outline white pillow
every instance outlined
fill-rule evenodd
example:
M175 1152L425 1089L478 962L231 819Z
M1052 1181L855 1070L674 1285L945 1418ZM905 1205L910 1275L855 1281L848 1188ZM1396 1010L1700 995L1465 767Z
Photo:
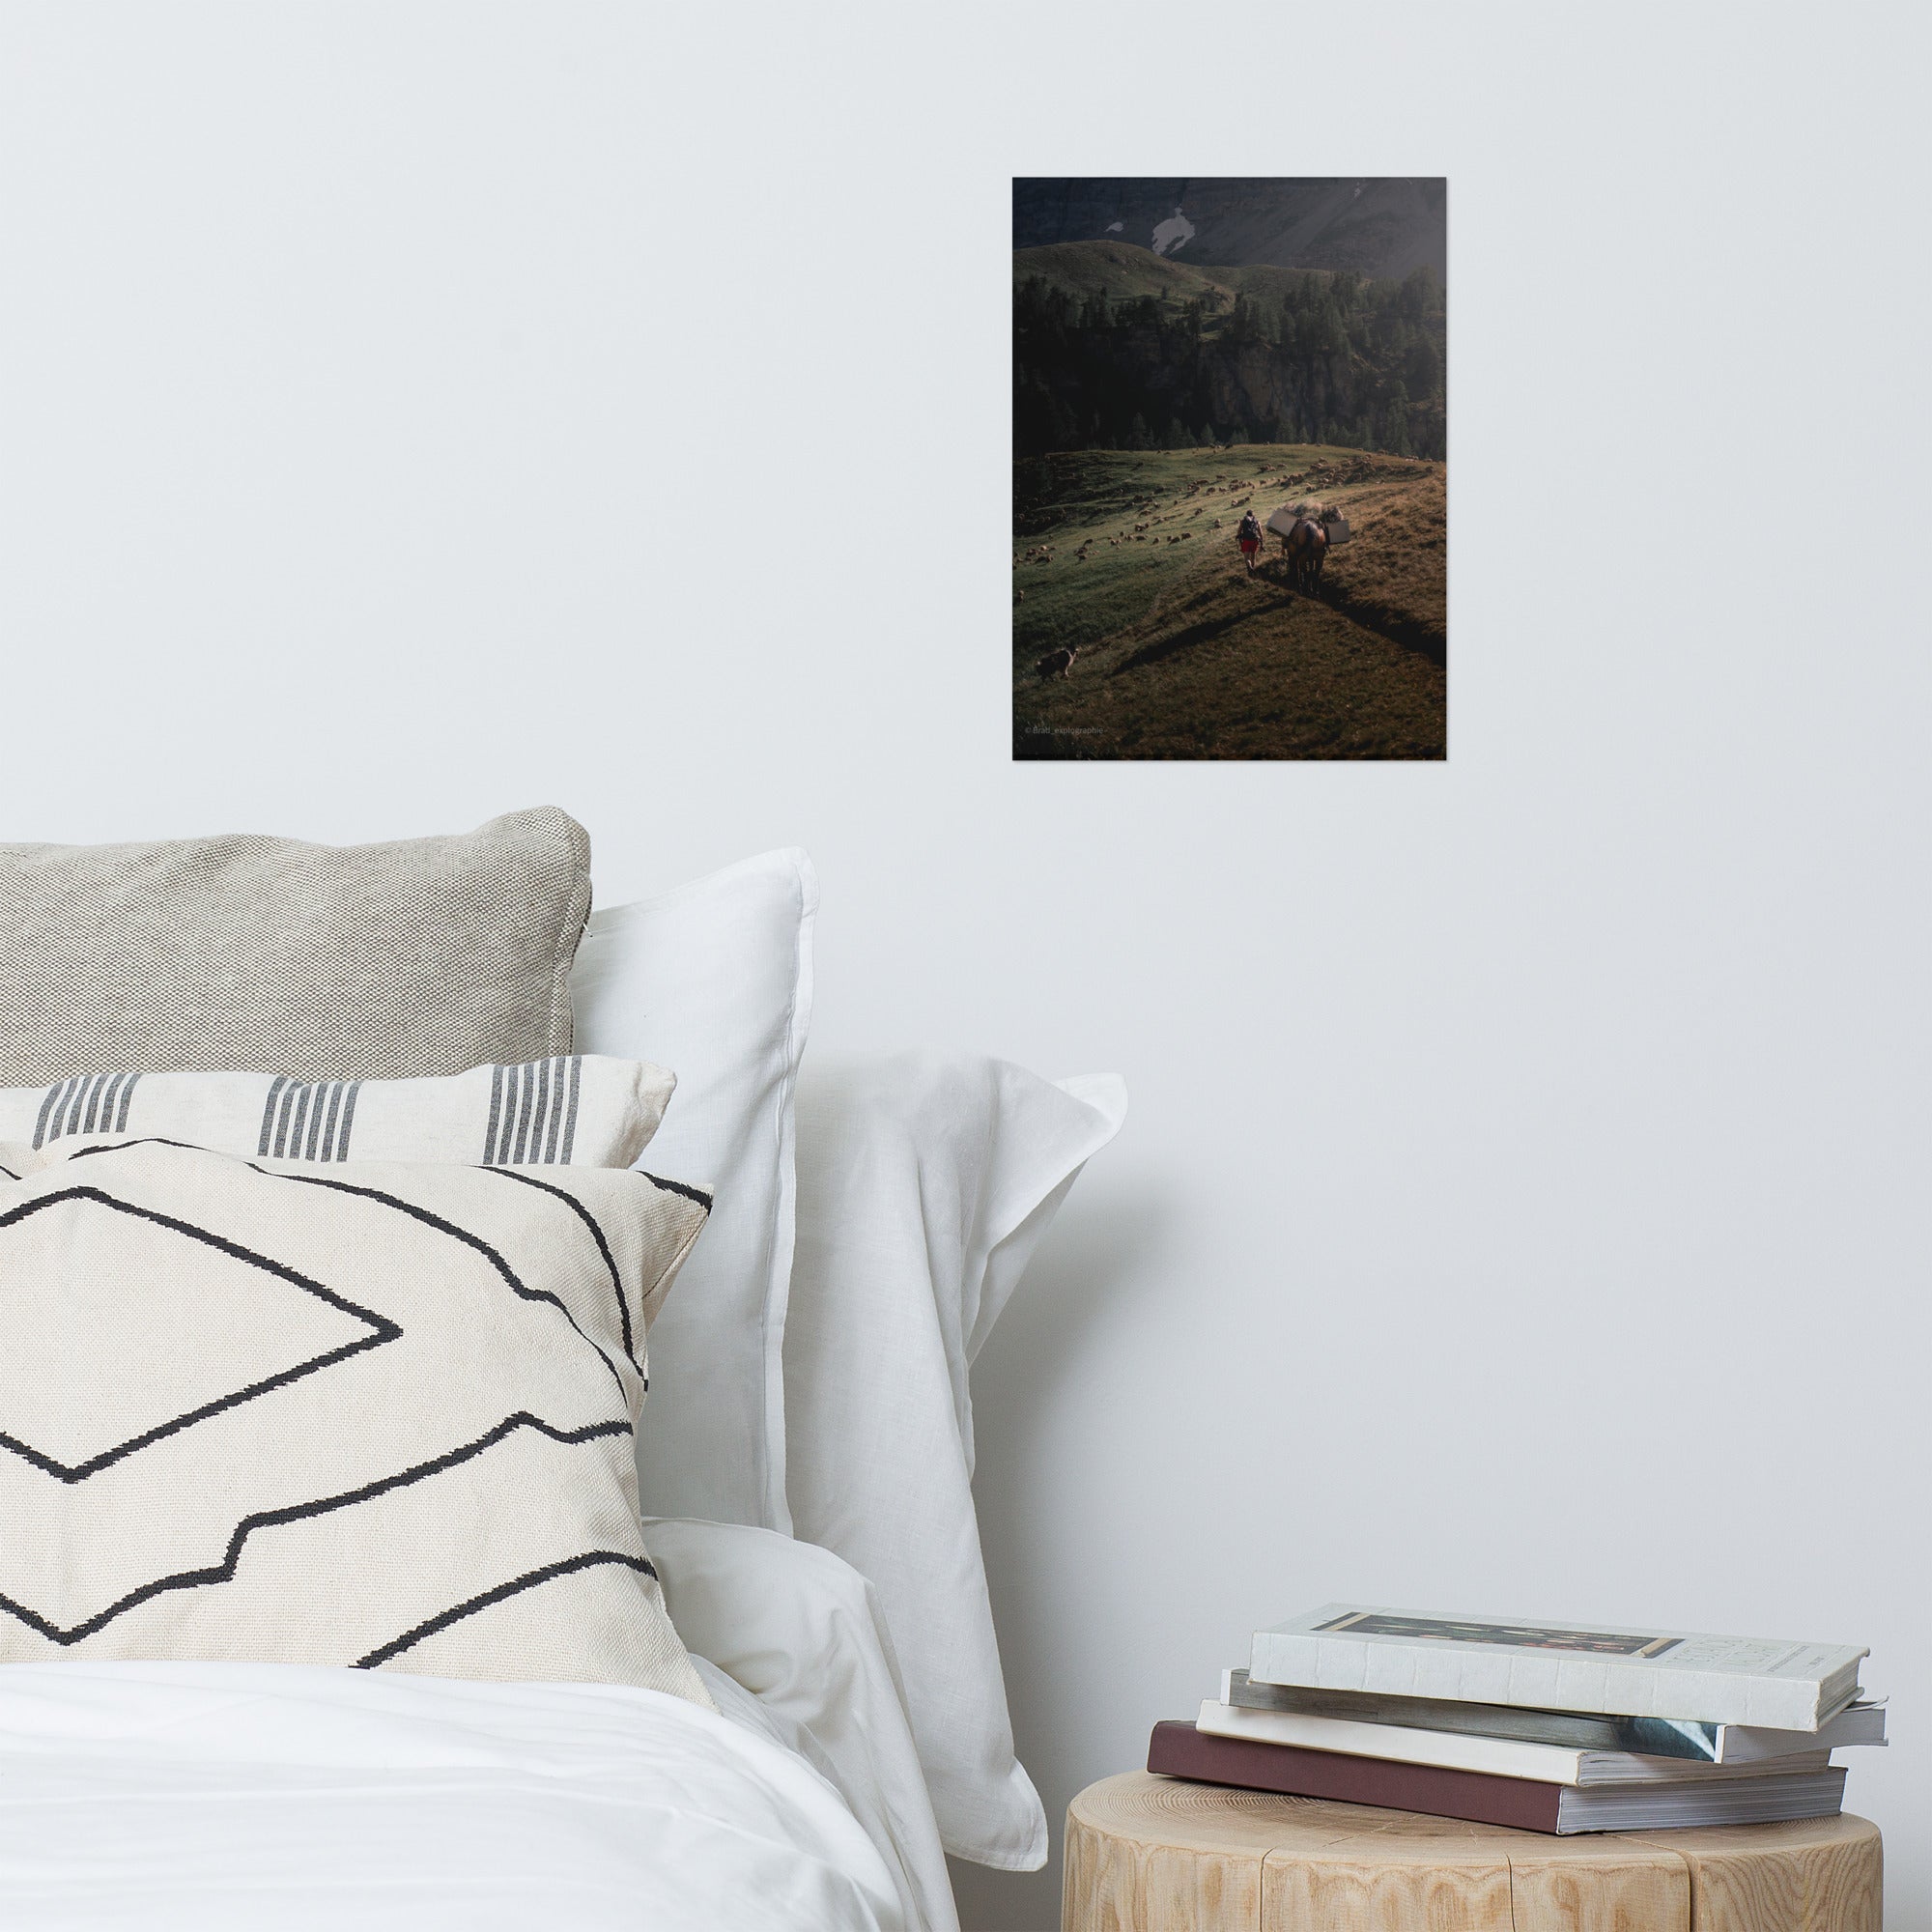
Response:
M650 1519L644 1526L670 1617L695 1657L712 1663L757 1701L767 1736L807 1757L837 1787L889 1865L900 1891L907 1928L957 1932L957 1919L938 1830L906 1717L892 1648L872 1587L837 1555L819 1548L747 1526ZM722 1713L734 1716L732 1701L705 1677Z
M1046 1820L1032 1783L1016 1761L971 1492L974 1455L968 1370L1083 1163L1115 1136L1125 1111L1124 1086L1112 1075L1051 1083L1006 1062L952 1051L815 1059L799 1089L798 1233L785 1340L789 1491L795 1533L836 1551L874 1584L900 1667L908 1711L946 1847L958 1857L1008 1869L1037 1869L1046 1856Z
M678 1089L648 1150L652 1170L692 1178L715 1191L712 1219L651 1334L655 1382L639 1435L641 1500L646 1513L790 1529L785 1494L782 1339L792 1259L795 1197L793 1090L810 1016L816 875L803 851L778 850L657 896L594 914L577 955L571 985L579 1051L648 1060L676 1072Z

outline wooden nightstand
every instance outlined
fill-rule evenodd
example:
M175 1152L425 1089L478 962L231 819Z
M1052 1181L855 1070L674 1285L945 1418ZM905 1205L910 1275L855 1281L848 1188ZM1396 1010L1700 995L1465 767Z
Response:
M1131 1773L1091 1785L1068 1807L1062 1932L1880 1932L1882 1864L1880 1833L1869 1822L1848 1815L1782 1825L1559 1837L1362 1806L1269 1795Z

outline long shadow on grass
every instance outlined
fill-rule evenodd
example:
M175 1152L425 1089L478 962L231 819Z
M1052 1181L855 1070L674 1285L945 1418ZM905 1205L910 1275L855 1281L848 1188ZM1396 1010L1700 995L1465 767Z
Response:
M1322 605L1399 648L1418 654L1439 667L1446 667L1446 639L1440 627L1414 619L1370 596L1353 596L1345 583L1331 582L1321 583L1312 591L1296 591L1292 594Z
M1321 595L1320 600L1357 625L1379 636L1391 643L1428 659L1438 667L1446 667L1446 639L1439 628L1413 620L1371 599L1355 600L1344 593Z
M1295 599L1281 597L1266 605L1253 605L1226 616L1194 624L1171 636L1146 645L1123 660L1108 675L1115 676L1158 662L1209 641L1236 626L1293 606Z

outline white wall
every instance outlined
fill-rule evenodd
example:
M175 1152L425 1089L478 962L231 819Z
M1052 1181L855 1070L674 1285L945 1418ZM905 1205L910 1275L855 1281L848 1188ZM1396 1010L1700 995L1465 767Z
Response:
M0 615L6 650L5 836L94 839L248 827L344 840L464 827L498 810L554 799L592 827L607 903L780 841L809 844L825 876L819 1039L980 1043L1053 1071L1118 1065L1136 1095L1131 1128L1082 1184L981 1373L981 1494L1023 1747L1056 1814L1082 1782L1135 1762L1151 1719L1187 1712L1255 1625L1330 1595L1871 1640L1900 1743L1854 1771L1851 1802L1886 1826L1894 1925L1932 1924L1926 1818L1927 696L1923 10L1423 8L621 6L9 1L0 10ZM1452 177L1453 741L1447 767L1010 767L1007 753L1007 196L1010 173L1440 172ZM962 1889L970 1927L1049 1924L1054 1881L977 1876Z

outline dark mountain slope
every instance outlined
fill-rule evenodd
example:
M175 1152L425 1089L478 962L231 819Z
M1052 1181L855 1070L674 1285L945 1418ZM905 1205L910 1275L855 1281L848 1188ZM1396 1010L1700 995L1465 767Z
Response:
M1016 178L1013 183L1013 247L1116 239L1198 267L1267 264L1283 268L1352 270L1372 279L1400 279L1426 266L1447 286L1446 181L1441 178Z

